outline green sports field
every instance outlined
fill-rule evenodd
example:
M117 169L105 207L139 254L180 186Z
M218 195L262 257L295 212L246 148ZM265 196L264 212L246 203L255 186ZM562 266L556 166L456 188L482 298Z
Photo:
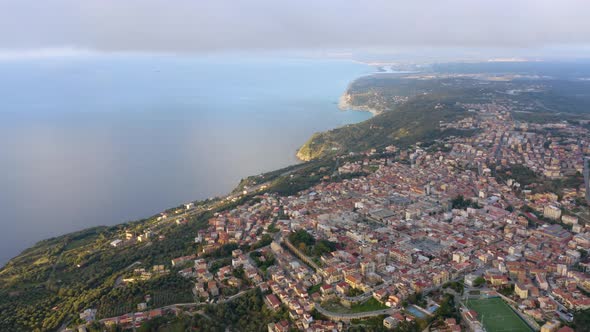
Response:
M483 317L483 325L487 332L531 332L532 330L501 298L491 298L487 299L468 300L465 304L478 313L478 317L481 322Z

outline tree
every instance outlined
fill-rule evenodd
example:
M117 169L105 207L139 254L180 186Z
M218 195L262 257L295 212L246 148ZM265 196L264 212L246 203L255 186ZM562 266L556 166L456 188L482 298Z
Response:
M475 287L479 287L484 284L485 284L486 281L485 278L484 278L480 276L481 277L476 278L473 283L473 284Z
M590 309L586 309L588 310L580 311L574 314L574 320L573 322L575 326L575 331L580 332L590 332Z
M300 243L298 244L298 248L301 252L305 253L307 251L307 247L306 247L305 243Z

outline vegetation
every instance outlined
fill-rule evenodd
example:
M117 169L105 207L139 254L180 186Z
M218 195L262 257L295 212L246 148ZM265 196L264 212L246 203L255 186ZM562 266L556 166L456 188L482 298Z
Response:
M214 273L216 273L220 268L224 266L231 265L232 261L232 258L230 257L224 257L226 258L221 258L212 262L209 267L209 272Z
M388 316L384 315L372 317L371 318L352 320L352 326L346 331L363 332L380 332L391 331L383 326L383 319Z
M538 177L536 173L529 168L525 166L521 165L511 165L511 168L503 168L495 172L495 176L498 181L505 183L508 179L512 179L519 183L525 187L531 184L538 182Z
M478 277L474 280L473 284L475 287L479 287L485 284L486 282L485 278L484 278L480 276L481 277Z
M534 193L553 192L560 196L563 194L563 189L568 188L579 188L584 182L583 175L578 172L575 174L559 179L548 179L539 175L527 167L522 165L512 165L509 167L504 167L494 172L494 174L497 180L505 183L508 179L512 179L521 184L522 187L532 189Z
M280 231L279 228L276 227L275 223L270 224L267 228L267 231L271 233L276 233Z
M239 245L235 243L230 243L222 246L214 251L211 252L207 254L203 255L203 257L216 258L225 258L231 256L232 251L233 251L239 248Z
M324 254L332 252L337 249L337 243L322 239L317 241L311 234L304 230L299 230L289 235L289 241L297 248L302 252L308 256L317 258L322 256Z
M320 291L320 289L322 285L322 283L308 287L308 294L310 295Z
M99 299L96 305L97 311L97 317L102 318L118 316L135 311L138 303L146 302L146 295L150 295L152 299L148 304L152 307L155 308L177 303L185 303L194 302L190 289L192 285L190 281L176 275L171 274L166 276L143 283L138 282L122 287L116 287L112 289Z
M182 315L174 317L164 317L143 323L139 331L203 331L222 332L228 330L234 331L255 332L266 330L268 323L288 318L286 311L282 310L275 312L268 309L264 304L262 297L262 293L257 289L249 292L241 296L230 302L214 305L207 305L201 313L197 313L191 316L187 315Z
M362 303L356 304L356 303L351 306L351 312L355 313L362 312L376 311L379 310L387 309L388 307L383 304L372 297L370 299Z
M271 244L273 240L271 236L268 234L263 234L261 240L255 243L250 246L249 250L256 250L263 247L267 246Z
M151 218L118 226L94 228L42 241L8 263L0 272L0 330L14 331L29 330L54 330L63 322L70 319L75 323L79 319L78 315L83 309L94 307L99 309L99 314L107 315L111 313L99 308L126 302L131 306L136 305L142 296L149 294L169 294L161 297L163 302L178 299L184 301L191 300L174 294L190 294L190 285L172 275L159 277L146 282L141 281L117 288L118 278L131 272L135 267L150 267L157 264L170 264L170 258L196 253L196 248L186 244L193 242L195 232L204 227L210 214L204 213L190 218L189 223L182 225L171 225L161 230L162 240L154 239L150 245L128 246L114 248L109 245L109 240L120 235L126 230L132 230L156 223L156 216ZM115 306L113 310L122 311L127 308Z
M574 315L574 319L573 323L575 327L575 331L582 332L590 332L590 309L585 310L577 312Z
M434 318L437 319L455 318L458 322L461 320L461 316L457 306L454 301L454 297L448 294L445 294L441 302L439 307L434 313Z
M273 254L269 252L265 254L261 253L262 252L255 251L250 254L250 256L254 261L259 268L264 272L271 266L275 264L275 259Z
M361 290L353 287L350 287L346 292L346 296L353 297L355 297L364 294L364 291Z
M459 294L462 294L464 290L464 287L462 283L453 281L454 282L448 282L446 283L441 287L446 288L450 288L452 289ZM485 283L485 278L484 281Z
M514 285L510 285L510 286L503 287L498 290L499 293L507 297L509 297L513 295L514 293Z
M372 148L382 149L390 145L395 145L399 147L406 147L420 141L430 141L449 136L470 135L472 132L455 130L440 130L439 121L452 121L466 115L466 111L456 104L454 99L441 96L422 95L414 98L393 110L384 112L364 122L339 128L326 132L314 134L298 151L297 156L303 160L311 160L332 155L366 151Z
M426 300L421 292L416 292L418 293L413 293L409 296L408 297L406 301L410 304L414 304L420 306L420 307L424 307L427 305Z
M466 199L461 195L456 196L451 202L453 210L454 209L460 209L464 210L468 208L473 208L478 209L482 207L476 202L474 202L469 199Z

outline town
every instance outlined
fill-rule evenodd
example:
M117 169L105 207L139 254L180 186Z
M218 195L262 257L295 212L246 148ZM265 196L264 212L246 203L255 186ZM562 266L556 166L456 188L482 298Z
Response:
M587 260L590 238L587 192L582 176L589 171L583 156L590 154L589 131L582 126L565 122L541 124L512 120L510 104L499 102L484 104L464 104L472 115L459 121L439 124L444 128L479 130L475 136L446 138L430 146L417 146L406 150L389 145L381 154L375 149L354 161L345 161L334 173L335 181L325 181L288 198L266 193L257 196L255 203L240 205L231 210L217 213L208 221L208 227L194 235L198 250L191 255L170 258L170 265L136 266L121 282L121 286L174 272L193 282L192 295L196 301L186 309L229 301L254 288L262 292L268 310L288 312L288 318L268 324L268 331L325 331L342 330L353 322L377 316L386 329L436 316L445 305L451 313L429 325L432 331L501 331L503 323L506 330L572 331L567 325L573 318L573 313L590 308L590 277ZM158 228L167 223L182 224L196 209L192 202L168 216L163 214L155 225L140 235L129 232L110 242L112 249L158 239ZM101 324L131 328L153 317L184 311L181 305L153 309L148 301L138 304L138 311L121 316L100 318ZM508 310L502 321L493 321L489 307ZM577 177L579 181L557 187L546 185L566 178ZM89 321L94 320L95 309L80 314ZM366 176L345 178L361 171L368 172Z

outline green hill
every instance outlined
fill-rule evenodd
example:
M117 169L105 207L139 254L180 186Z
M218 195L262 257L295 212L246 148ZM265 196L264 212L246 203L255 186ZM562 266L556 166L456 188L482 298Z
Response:
M467 111L456 103L456 99L439 95L421 95L412 98L406 102L392 110L383 112L364 122L339 128L325 132L315 134L297 151L297 157L302 160L309 160L336 154L341 154L351 152L359 152L374 148L379 149L391 145L401 147L408 146L423 141L429 141L452 135L463 135L469 132L454 130L439 130L439 121L450 121L461 118L467 115Z

